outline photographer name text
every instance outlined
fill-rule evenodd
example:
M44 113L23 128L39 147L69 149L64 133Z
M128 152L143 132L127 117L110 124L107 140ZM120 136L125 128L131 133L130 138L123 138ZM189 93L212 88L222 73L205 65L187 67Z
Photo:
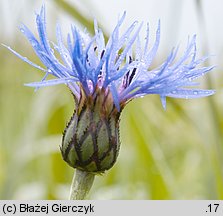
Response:
M94 213L95 207L95 206L91 204L87 205L66 205L59 203L41 205L39 204L33 205L22 203L18 204L4 204L2 210L5 215L7 214L24 213L39 213L43 214L56 213L81 213L85 215L90 213Z

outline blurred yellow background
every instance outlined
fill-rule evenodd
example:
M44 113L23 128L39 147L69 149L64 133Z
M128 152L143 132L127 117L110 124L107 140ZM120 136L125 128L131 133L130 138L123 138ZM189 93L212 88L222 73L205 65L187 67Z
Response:
M189 35L198 34L198 55L213 55L207 64L218 65L209 75L200 80L203 87L216 89L217 93L211 97L193 100L167 99L167 111L163 110L158 96L148 96L132 101L124 110L121 116L121 148L118 160L114 167L103 175L97 177L90 193L89 199L223 199L223 97L222 86L223 80L222 69L223 43L222 12L223 4L222 0L162 0L112 1L84 0L80 1L50 0L45 2L47 13L47 31L51 40L56 42L55 31L57 21L61 24L65 36L73 23L83 29L83 25L88 27L91 32L93 18L97 19L102 29L109 35L117 21L118 15L127 10L127 16L123 29L135 20L144 21L145 26L140 36L145 38L146 22L150 22L151 30L151 45L154 38L157 22L161 18L161 41L159 51L154 63L156 65L162 62L174 46L180 45L179 56L185 47ZM6 49L0 45L0 199L67 199L74 170L63 161L59 149L63 130L74 110L74 103L69 91L64 85L42 88L35 93L33 88L26 87L22 84L40 80L43 74L20 60ZM35 33L35 12L39 11L43 1L25 0L0 0L0 42L9 45L21 54L37 63L41 64L32 50L30 45L19 30L18 26L22 23L27 24Z

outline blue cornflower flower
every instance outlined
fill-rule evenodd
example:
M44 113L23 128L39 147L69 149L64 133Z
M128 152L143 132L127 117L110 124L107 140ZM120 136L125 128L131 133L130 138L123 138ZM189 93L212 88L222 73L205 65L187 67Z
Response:
M96 20L94 24L95 30L95 34L92 38L86 31L80 31L74 27L71 28L71 33L67 37L67 45L63 43L62 33L59 24L56 29L57 44L51 44L48 39L46 31L45 9L43 6L39 14L37 14L36 19L37 28L39 36L39 40L35 37L31 31L23 24L20 28L21 32L24 34L31 44L35 52L46 68L42 68L8 47L12 52L26 62L38 69L42 70L46 74L41 81L27 84L25 85L37 88L44 86L49 86L63 83L67 85L74 95L76 106L76 110L65 131L61 150L64 158L71 166L91 172L100 172L110 168L115 162L119 148L118 127L120 113L126 103L135 98L141 97L150 94L159 94L164 108L166 107L166 97L181 98L197 98L212 95L215 91L190 88L190 86L198 85L194 80L212 70L212 66L206 67L196 67L204 62L207 58L196 59L196 35L189 41L184 53L181 58L175 61L178 49L173 49L172 51L163 63L155 69L151 69L151 65L156 55L160 40L160 21L158 24L155 41L152 47L149 50L149 29L148 27L144 46L142 47L139 37L139 33L142 27L142 23L135 22L120 36L120 29L126 15L125 13L121 16L110 37L106 44L102 31L98 26ZM57 79L47 80L49 73ZM56 58L54 52L59 52L61 59Z
M98 27L95 20L95 36L91 37L86 31L82 32L72 26L72 34L68 34L67 39L67 48L63 42L60 26L58 24L56 29L57 45L53 44L54 48L52 48L47 37L45 15L45 10L43 6L40 13L36 16L36 21L39 37L39 41L28 28L23 24L20 28L21 32L27 37L37 55L46 67L46 70L35 64L8 47L16 55L26 62L39 69L45 72L45 76L41 82L36 82L25 85L35 87L49 86L63 83L67 84L76 97L80 98L81 88L88 95L93 95L97 88L103 89L107 91L111 91L116 108L119 110L121 104L125 103L134 98L140 97L149 94L159 94L165 107L165 97L182 98L197 98L211 95L215 92L212 90L207 90L184 88L187 86L195 86L194 80L213 69L213 66L196 68L200 64L204 62L207 58L196 59L196 35L189 41L186 49L183 55L178 61L174 62L177 53L177 49L173 49L171 53L161 65L155 69L150 69L151 64L155 56L158 49L160 38L160 22L158 25L155 42L152 48L148 50L149 40L149 28L147 28L146 42L142 50L139 35L142 25L135 22L128 28L124 34L120 36L119 31L125 17L125 12L119 20L111 36L106 45L102 31ZM58 51L61 57L62 63L55 57L54 50ZM45 80L50 73L58 79L50 80ZM135 56L133 53L133 47L135 43Z

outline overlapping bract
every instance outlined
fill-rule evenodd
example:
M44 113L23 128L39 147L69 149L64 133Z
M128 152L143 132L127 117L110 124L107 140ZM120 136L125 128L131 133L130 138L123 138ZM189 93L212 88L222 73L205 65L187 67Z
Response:
M92 38L86 31L82 32L73 27L70 35L68 33L66 45L64 44L60 27L58 24L56 30L57 44L49 42L46 31L46 27L45 8L43 6L36 18L36 22L39 38L38 40L29 29L24 25L21 26L21 31L27 38L31 44L36 54L45 66L45 69L33 63L29 60L8 47L16 55L26 62L43 71L45 75L41 81L27 84L25 85L37 88L64 83L67 84L77 99L80 97L80 88L83 88L86 95L92 95L97 88L104 89L112 93L114 103L117 109L120 110L120 104L127 102L132 99L149 94L156 94L160 95L163 106L166 107L166 97L183 98L197 98L212 95L215 91L188 88L198 84L193 81L213 69L213 67L196 67L206 60L206 58L196 59L196 38L194 35L188 44L182 57L176 61L177 49L173 49L171 53L161 65L155 69L151 69L151 64L156 55L158 49L160 38L160 22L158 25L155 42L151 48L149 48L149 29L148 27L144 46L143 48L139 38L139 33L143 24L135 22L120 36L120 28L125 18L125 14L120 18L107 43L105 41L102 30L98 28L96 20L95 23L95 34ZM49 74L55 75L56 79L50 80L46 80ZM60 53L60 59L56 58L54 52Z

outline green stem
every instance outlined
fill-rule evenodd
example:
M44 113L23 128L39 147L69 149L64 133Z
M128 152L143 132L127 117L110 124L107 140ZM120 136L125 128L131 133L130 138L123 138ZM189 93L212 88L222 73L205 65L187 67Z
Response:
M94 179L95 175L95 174L84 171L77 169L76 169L72 182L70 193L70 195L69 199L72 200L82 200L86 198L86 196L90 190L93 184Z

